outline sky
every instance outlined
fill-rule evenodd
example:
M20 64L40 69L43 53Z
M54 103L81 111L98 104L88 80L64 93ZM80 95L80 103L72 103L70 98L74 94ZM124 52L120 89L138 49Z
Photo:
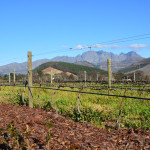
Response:
M32 50L33 60L43 59L45 58L50 59L57 56L75 56L89 50L99 51L100 50L116 53L114 54L126 53L130 51L134 51L145 58L150 57L150 8L149 10L150 0L1 0L0 5L0 66L14 62L22 62L27 61L27 52Z

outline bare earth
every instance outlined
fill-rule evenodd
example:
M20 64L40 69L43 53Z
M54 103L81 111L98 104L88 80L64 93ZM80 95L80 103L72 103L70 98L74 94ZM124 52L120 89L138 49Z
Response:
M46 120L50 119L54 126L50 128L53 134L50 140L50 149L90 149L88 150L111 149L139 149L150 150L150 131L135 130L129 129L121 129L120 131L113 129L108 128L104 129L96 128L98 127L93 127L91 123L80 123L74 122L63 116L58 116L54 113L50 111L41 110L37 108L30 109L29 107L12 105L0 103L0 128L6 129L8 124L14 121L15 125L19 130L19 132L24 134L27 123L29 126L29 130L31 133L29 136L29 143L32 149L38 150L39 149L47 149L47 144L45 138L48 134L48 130L46 126ZM4 144L0 144L0 149L8 149Z

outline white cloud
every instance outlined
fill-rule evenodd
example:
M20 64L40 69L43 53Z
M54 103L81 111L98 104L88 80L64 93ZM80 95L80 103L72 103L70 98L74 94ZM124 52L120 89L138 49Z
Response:
M142 44L131 44L133 45L128 45L125 47L130 48L133 50L139 50L144 48L148 48L149 46L150 45Z
M91 47L98 48L108 48L108 45L94 44L96 45L94 45Z
M121 46L117 45L112 45L111 48L121 48Z
M95 44L91 46L83 45L85 46L79 45L78 45L72 49L79 49L77 50L82 49L88 49L89 47L93 48L106 49L116 49L125 48L129 48L135 51L136 50L138 50L146 48L150 48L150 45L142 44L133 44L124 46L120 46L116 44L112 45L102 44ZM64 47L68 48L65 46L64 46Z
M85 46L79 45L78 45L72 49L87 49L91 47L92 48L96 48L103 49L107 48L112 49L117 49L122 47L118 45L105 45L99 44L95 44L91 46L83 45Z
M83 46L81 45L77 45L77 46L73 48L75 49L83 49Z
M98 48L122 48L118 45L106 45L96 44L91 47Z
M82 46L86 49L90 47L86 45Z

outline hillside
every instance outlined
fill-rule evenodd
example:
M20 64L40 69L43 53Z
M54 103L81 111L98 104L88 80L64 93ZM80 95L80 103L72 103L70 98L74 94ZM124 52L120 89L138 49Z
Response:
M97 67L91 63L90 63L86 61L79 61L74 64L76 64L84 66L93 67Z
M146 75L149 75L150 73L150 58L146 58L148 59L144 59L141 61L133 64L118 71L119 72L127 73L135 71L144 71L142 72Z
M19 63L15 63L17 62L9 64L2 66L0 66L0 74L8 74L13 72L15 68L16 73L27 74L28 67L28 63L27 62ZM42 64L51 61L47 59L39 59L41 60L33 61L32 65L33 69Z
M99 51L89 51L85 52L80 55L78 55L75 57L62 56L56 57L50 60L50 61L59 62L65 62L74 63L83 62L87 62L95 66L96 66L101 69L106 70L107 70L107 59L110 58L111 58L112 64L112 71L117 71L122 68L126 67L134 63L141 61L143 58L135 52L132 51L125 54L126 53L122 53L118 55L115 54L110 52L106 52L101 50Z
M102 74L107 74L107 72L98 68L91 67L85 66L80 65L71 63L61 62L47 62L49 63L45 63L41 65L34 69L34 71L41 70L43 70L49 67L52 67L56 69L60 70L64 72L69 72L74 74L78 74L79 72L86 71L88 73L94 72L98 72Z
M91 67L96 67L101 69L102 70L107 70L107 59L110 58L111 58L112 64L112 68L111 68L113 72L116 71L117 71L122 68L124 68L134 63L141 61L144 58L140 56L135 52L122 53L118 55L115 54L110 52L106 52L101 50L99 51L87 51L81 54L74 57L65 56L61 56L50 59L44 59L33 61L32 65L33 67L33 69L42 64L48 62L65 62L78 64ZM0 66L0 74L7 74L12 73L15 68L16 72L17 73L27 74L27 62L19 63L15 63L17 62L9 64L2 66Z

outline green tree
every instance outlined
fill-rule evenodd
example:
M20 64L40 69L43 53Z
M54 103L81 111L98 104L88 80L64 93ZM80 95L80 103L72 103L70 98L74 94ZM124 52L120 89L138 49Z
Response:
M8 80L9 77L6 73L3 77L4 80Z
M42 78L43 74L42 70L37 70L38 75L39 77L39 79L42 83Z
M74 76L72 74L69 76L69 80L74 80Z
M114 78L117 80L121 80L125 78L128 78L126 77L128 76L123 73L115 73L117 74L113 74Z

